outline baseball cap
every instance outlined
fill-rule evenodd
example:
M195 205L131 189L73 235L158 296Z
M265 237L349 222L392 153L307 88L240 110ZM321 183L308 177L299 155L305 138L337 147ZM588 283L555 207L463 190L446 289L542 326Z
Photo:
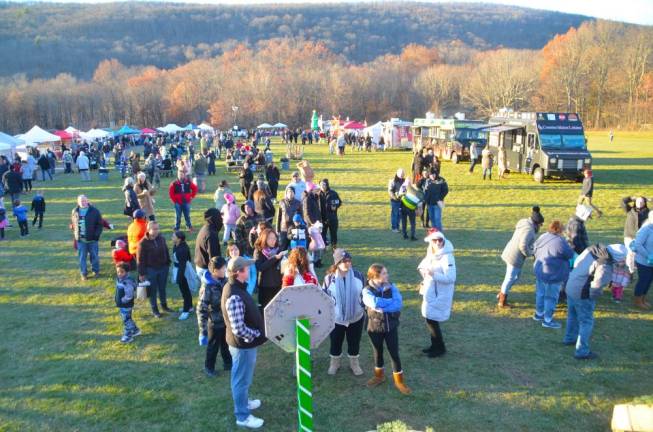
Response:
M245 258L241 256L237 256L239 257L232 258L229 262L227 266L227 271L230 273L235 273L255 263L253 260Z

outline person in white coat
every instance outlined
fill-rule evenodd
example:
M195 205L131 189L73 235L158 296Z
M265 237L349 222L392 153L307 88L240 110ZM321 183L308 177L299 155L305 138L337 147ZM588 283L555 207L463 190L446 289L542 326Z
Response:
M428 244L426 257L420 262L418 269L423 279L420 289L420 293L423 297L421 311L431 336L431 345L422 351L429 357L437 357L445 354L446 350L439 324L449 319L451 311L456 277L456 270L453 245L438 229L431 229L425 240Z
M76 162L82 181L89 181L91 180L89 172L90 164L89 158L85 154L82 150L79 155Z

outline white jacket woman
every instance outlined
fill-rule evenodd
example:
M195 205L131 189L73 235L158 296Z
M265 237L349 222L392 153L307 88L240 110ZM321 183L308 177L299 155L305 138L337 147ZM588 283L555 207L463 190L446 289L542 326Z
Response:
M430 357L436 357L442 355L446 352L439 323L448 320L451 312L456 276L455 259L453 255L454 249L452 243L446 239L442 233L436 229L432 229L424 241L429 243L426 256L417 267L423 278L419 293L423 296L421 311L431 335L431 346L422 351Z

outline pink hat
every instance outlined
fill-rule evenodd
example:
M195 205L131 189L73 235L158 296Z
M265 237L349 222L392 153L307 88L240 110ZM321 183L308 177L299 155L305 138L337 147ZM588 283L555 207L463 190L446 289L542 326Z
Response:
M228 193L224 195L224 197L227 203L232 204L235 200L234 194Z

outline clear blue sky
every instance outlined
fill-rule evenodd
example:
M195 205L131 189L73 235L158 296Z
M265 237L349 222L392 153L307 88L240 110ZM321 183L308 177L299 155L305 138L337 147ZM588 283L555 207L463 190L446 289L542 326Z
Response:
M649 25L653 25L653 0L491 0L484 3L496 3L514 5L533 8L559 11L563 12L580 14L600 18ZM176 0L176 2L189 3L218 4L261 4L284 3L318 3L322 4L330 2L345 3L349 2L354 3L363 2L359 0L225 0ZM67 3L98 3L111 2L116 0L40 0L41 1ZM424 2L451 2L446 0L420 0ZM13 0L19 2L33 2L38 0ZM479 2L479 0L456 0L464 2ZM385 0L373 0L375 4ZM149 0L162 2L167 0Z

